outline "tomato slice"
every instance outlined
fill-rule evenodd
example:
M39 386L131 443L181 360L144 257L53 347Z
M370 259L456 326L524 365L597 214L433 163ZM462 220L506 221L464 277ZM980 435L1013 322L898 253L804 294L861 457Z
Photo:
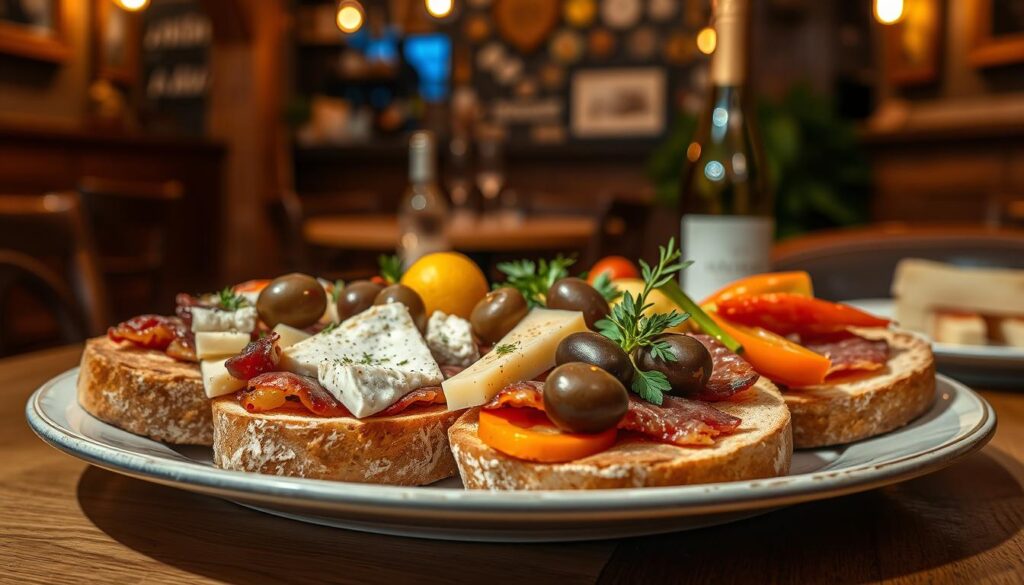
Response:
M734 323L764 328L780 335L801 334L817 334L832 333L845 330L849 327L887 327L890 320L875 316L850 306L836 303L792 293L771 293L754 296L721 300L717 304L717 312L723 317Z
M724 287L704 300L701 304L715 304L733 298L779 292L789 293L809 297L813 296L813 288L810 275L803 271L790 271L758 274L738 280Z
M630 260L622 256L607 256L596 262L591 269L588 275L588 283L593 284L598 276L603 273L608 273L609 280L614 280L624 278L638 278L640 273L635 264Z
M268 279L252 279L236 285L232 288L235 293L242 293L247 292L254 293L262 291L271 281Z
M724 330L742 344L743 348L742 356L752 365L757 372L775 382L793 387L803 387L822 383L831 368L831 360L824 356L760 327L751 327L731 322L714 312L708 312L712 319Z
M506 455L531 461L550 463L571 461L601 452L611 447L616 441L617 429L613 428L597 434L578 434L562 432L550 422L545 413L529 408L501 408L492 410L481 410L479 414L478 435L483 442Z

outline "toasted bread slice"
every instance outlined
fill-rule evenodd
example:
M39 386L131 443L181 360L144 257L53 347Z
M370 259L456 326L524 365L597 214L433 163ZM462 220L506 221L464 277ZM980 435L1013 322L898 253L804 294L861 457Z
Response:
M917 335L907 332L878 329L864 329L855 331L864 337L875 339L886 339L890 346L890 357L885 369L865 375L844 378L835 382L798 389L789 389L784 393L785 401L792 414L794 441L796 449L843 444L875 436L902 426L924 413L933 402L935 390L935 369L934 360L929 343Z
M395 416L360 419L349 417L322 418L283 412L250 413L229 395L213 401L214 436L213 447L215 465L225 469L289 476L354 482L405 485L424 485L455 475L456 469L448 443L448 429L462 413L450 412L442 405L415 409Z
M599 489L692 484L771 477L788 473L793 452L790 416L779 390L764 378L734 401L715 403L716 408L743 419L736 434L719 438L714 445L705 447L681 447L650 442L635 438L623 438L611 449L576 461L554 464L530 462L508 456L482 443L477 434L479 409L473 409L463 415L449 431L451 447L465 487L470 489L517 490Z
M127 431L167 443L206 445L212 444L213 434L210 402L205 394L198 364L177 361L160 351L142 349L126 344L118 344L105 337L97 337L87 341L82 358L77 388L78 401L85 410L97 418Z

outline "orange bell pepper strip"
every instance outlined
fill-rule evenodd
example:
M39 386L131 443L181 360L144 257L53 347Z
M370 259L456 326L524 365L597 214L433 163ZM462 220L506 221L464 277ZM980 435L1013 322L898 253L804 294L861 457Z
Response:
M764 328L779 335L831 333L845 330L849 327L887 327L890 321L870 314L850 306L791 293L770 293L755 296L725 299L717 303L717 313L733 323Z
M813 288L810 275L803 271L790 271L786 272L765 273L753 275L730 283L704 300L701 305L715 305L722 301L735 298L770 293L790 293L809 297L813 296Z
M730 322L717 313L708 312L712 319L725 331L743 345L742 357L748 361L758 373L777 383L792 387L803 387L823 383L831 366L831 360L826 356L819 354L760 327L752 327Z
M502 408L493 410L480 410L477 436L486 444L507 455L526 460L550 463L572 461L606 450L616 442L617 429L613 427L604 432L593 434L579 434L562 432L550 422L545 413L531 408Z

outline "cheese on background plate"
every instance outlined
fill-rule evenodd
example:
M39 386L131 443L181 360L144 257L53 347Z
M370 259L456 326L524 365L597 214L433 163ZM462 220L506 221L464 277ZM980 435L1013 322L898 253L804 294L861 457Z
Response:
M495 345L494 349L466 369L442 383L449 410L455 410L477 406L485 403L510 383L532 379L555 365L555 352L558 345L564 338L575 332L588 331L581 312L534 308L519 324Z
M250 306L231 311L201 307L191 307L192 322L191 326L192 332L206 332L235 331L245 333L251 333L255 328L258 316L255 307Z
M196 332L195 337L195 344L196 356L202 360L229 357L237 354L250 342L250 334L237 332Z
M229 374L225 367L226 358L221 360L211 361L203 361L200 363L201 375L203 381L204 389L208 398L214 398L225 395L230 394L242 389L246 386L246 381L235 378Z
M460 366L469 366L480 358L479 352L472 335L470 322L456 315L448 315L441 311L435 311L429 319L425 339L430 350L435 359L439 364Z
M274 327L273 331L279 334L278 346L283 350L299 342L309 338L311 335L303 330L281 323Z
M280 364L283 369L302 375L313 376L357 418L369 416L385 409L413 390L424 386L439 386L444 376L405 306L395 302L373 307L347 320L337 327L299 342L284 350Z

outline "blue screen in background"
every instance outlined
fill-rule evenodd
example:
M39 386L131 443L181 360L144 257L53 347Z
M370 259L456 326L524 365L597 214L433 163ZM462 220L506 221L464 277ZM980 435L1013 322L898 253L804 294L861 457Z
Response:
M411 35L405 38L404 53L405 59L417 72L419 76L419 88L424 101L440 101L448 98L451 67L451 41L449 37L443 34L425 34L423 35Z

